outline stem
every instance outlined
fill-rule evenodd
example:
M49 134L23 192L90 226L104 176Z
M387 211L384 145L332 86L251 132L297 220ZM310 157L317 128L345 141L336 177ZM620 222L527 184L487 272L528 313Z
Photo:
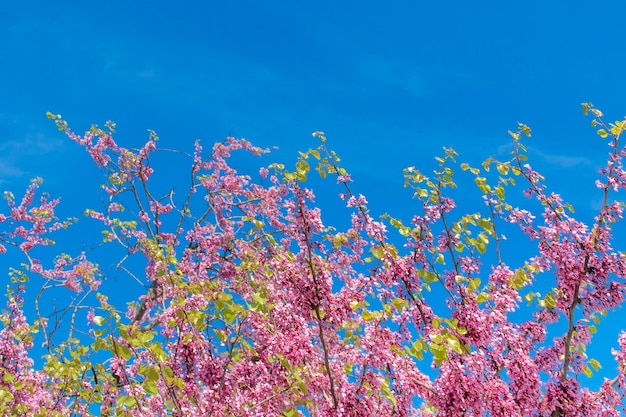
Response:
M316 300L316 303L310 302L312 308L313 308L318 327L319 336L323 351L324 357L324 364L329 380L330 390L333 401L334 408L338 408L338 400L335 392L334 379L331 371L328 348L325 339L320 308L321 298L319 293L319 289L316 271L313 262L313 255L308 232L310 226L308 224L303 209L303 202L300 197L298 210L304 225L303 233L307 250L307 261L312 277L314 284ZM298 189L296 184L296 191Z

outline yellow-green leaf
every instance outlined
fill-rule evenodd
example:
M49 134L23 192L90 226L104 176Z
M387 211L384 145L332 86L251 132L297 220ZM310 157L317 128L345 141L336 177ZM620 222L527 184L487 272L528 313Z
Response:
M520 139L520 134L515 132L513 132L509 130L508 133L512 136L515 141L516 139L516 141Z
M595 359L591 359L590 358L589 363L593 368L596 372L601 368L601 365L599 361Z
M100 316L94 316L93 320L96 325L101 326L105 323L106 319L104 317Z
M143 387L146 393L153 395L157 395L158 393L158 388L155 382L151 380L148 380L143 383Z
M384 255L384 249L382 246L378 246L376 247L370 249L370 250L373 255L378 259L381 259Z

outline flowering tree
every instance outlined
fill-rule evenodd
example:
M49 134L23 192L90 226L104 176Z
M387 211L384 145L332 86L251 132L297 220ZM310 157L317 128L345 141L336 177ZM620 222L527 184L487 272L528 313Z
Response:
M597 391L588 390L578 377L601 371L599 362L585 354L600 318L623 304L626 260L612 245L612 226L622 218L623 205L612 197L626 185L621 136L626 121L605 124L601 112L588 103L582 107L609 146L609 158L596 183L603 203L591 226L574 218L572 207L545 187L542 176L527 164L522 136L530 136L530 129L522 124L512 133L512 158L501 161L490 158L478 167L456 162L457 153L447 148L431 177L411 167L404 170L404 186L413 190L418 209L411 219L372 216L364 196L353 193L350 176L319 131L320 146L301 153L293 170L276 163L260 169L257 175L243 175L228 164L232 153L240 151L259 155L268 152L231 137L206 152L198 142L191 157L187 192L156 195L151 162L159 141L154 131L141 149L124 149L113 140L114 123L76 135L59 115L47 114L68 137L82 146L106 175L104 209L86 209L86 215L102 224L104 243L123 249L118 267L147 286L144 295L128 305L118 305L98 288L104 276L88 253L59 255L53 260L36 257L37 249L52 244L49 234L72 224L54 217L59 200L39 194L40 179L33 181L21 201L5 192L8 208L0 217L0 253L21 252L23 261L11 269L0 337L0 409L3 415L240 416L618 416L624 409L623 395L626 388L626 333L620 334L615 367L606 363L606 379ZM352 220L343 231L326 224L306 180L311 172L334 178L342 189L339 198ZM483 210L465 214L453 201L456 166L472 178L484 200ZM60 284L75 295L59 319L43 313L47 291ZM44 279L30 323L26 317L24 299L37 275ZM517 245L536 247L535 255L515 265L502 257ZM42 339L46 353L42 367L34 366L34 341ZM520 241L505 240L502 230L522 230ZM509 196L520 186L527 200Z

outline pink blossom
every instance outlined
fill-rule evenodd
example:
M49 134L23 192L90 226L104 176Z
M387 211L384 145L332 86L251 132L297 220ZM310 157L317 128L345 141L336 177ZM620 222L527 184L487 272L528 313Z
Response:
M624 410L626 333L621 334L613 353L618 366L602 363L606 382L594 391L583 386L583 375L596 366L584 353L595 334L594 320L621 307L625 297L626 258L617 247L614 226L622 220L624 206L614 201L614 193L626 187L622 159L626 152L615 140L598 184L607 197L593 220L584 223L576 218L560 195L546 191L542 176L518 155L524 149L517 142L513 159L501 161L496 176L479 171L482 193L475 195L479 212L463 213L448 190L455 153L449 149L432 179L407 170L406 185L415 189L415 213L403 219L371 212L365 197L353 191L349 173L338 177L345 224L331 224L342 212L328 216L315 203L315 191L275 170L268 185L235 169L228 159L239 150L258 155L264 151L234 137L214 145L205 157L198 141L190 158L192 180L188 190L157 194L147 156L157 151L155 133L139 150L118 147L109 131L94 127L83 136L75 135L52 114L70 138L80 144L107 173L106 209L85 213L102 225L105 245L117 245L121 259L105 260L115 266L116 289L146 289L133 303L119 306L115 297L91 293L107 289L92 252L51 256L50 236L72 223L54 219L57 201L39 197L39 180L33 182L20 200L7 194L8 215L0 217L0 253L9 245L21 249L22 267L11 270L15 283L10 285L0 331L0 391L11 392L9 407L29 406L28 413L86 414L99 407L100 414L204 416L304 414L314 416L460 416L618 415ZM502 173L513 168L532 203L509 204L495 188L513 179ZM50 346L49 367L34 370L31 330L40 316L38 337ZM36 317L25 317L20 292L44 281ZM316 150L332 172L345 172L324 142ZM525 232L521 244L535 252L522 259L513 227ZM44 303L69 291L68 303ZM85 310L89 332L75 324ZM262 181L269 175L269 168L258 169ZM505 242L501 230L513 237Z

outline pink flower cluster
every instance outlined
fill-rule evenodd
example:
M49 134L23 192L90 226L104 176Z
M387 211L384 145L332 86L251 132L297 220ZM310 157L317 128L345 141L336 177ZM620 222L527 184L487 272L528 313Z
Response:
M121 246L124 256L117 266L147 287L144 296L126 307L99 293L96 303L88 304L87 295L100 289L101 272L88 254L56 256L52 261L33 257L33 248L51 243L47 235L70 224L56 220L54 210L60 200L35 199L39 181L31 184L20 204L8 193L8 212L0 215L0 254L11 248L21 251L28 261L7 294L7 309L0 317L0 410L5 414L47 415L262 416L619 416L624 410L626 382L626 337L623 332L614 351L616 369L586 356L600 318L624 304L626 258L614 245L613 226L622 221L623 205L612 200L626 185L622 159L626 153L619 141L623 123L605 125L594 107L586 105L610 142L610 156L598 182L604 203L592 225L577 220L559 195L547 192L542 176L526 163L520 138L531 131L522 124L515 133L513 158L503 161L487 160L481 168L459 165L474 176L485 206L477 212L461 213L449 190L456 188L450 166L456 166L456 153L448 148L430 178L413 168L405 169L405 186L413 189L417 212L411 219L394 218L391 213L375 219L366 198L351 191L352 180L320 132L321 146L301 154L294 172L277 163L258 169L257 174L242 174L228 163L234 152L266 153L244 140L228 138L207 153L197 141L191 159L189 190L157 195L150 158L158 150L155 132L141 149L124 149L113 141L114 125L107 122L107 130L94 127L82 136L71 132L60 116L49 116L106 171L106 208L86 210L86 215L103 227L104 244ZM28 272L45 278L44 289L59 285L85 296L71 305L70 335L55 351L54 328L42 316L30 327L21 304ZM341 230L330 225L304 180L312 165L323 177L334 174L348 225ZM498 230L520 228L525 244L536 247L535 255L516 265L503 260L520 242L502 237ZM42 330L50 353L42 369L33 370L32 348L35 329ZM506 201L516 181L527 185L521 194L540 203L541 211ZM601 372L607 377L598 391L589 390L581 378Z

